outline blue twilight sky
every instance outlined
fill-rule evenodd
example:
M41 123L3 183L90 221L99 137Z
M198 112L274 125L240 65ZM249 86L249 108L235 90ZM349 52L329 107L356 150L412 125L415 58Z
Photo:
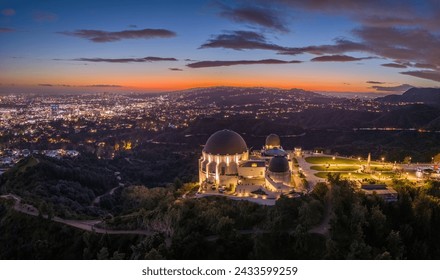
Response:
M440 86L440 0L415 1L409 0L308 0L241 1L155 1L93 1L17 0L13 1L0 1L0 92L85 91L149 91L183 89L193 87L224 85L239 86L264 86L338 92L401 92L412 86Z

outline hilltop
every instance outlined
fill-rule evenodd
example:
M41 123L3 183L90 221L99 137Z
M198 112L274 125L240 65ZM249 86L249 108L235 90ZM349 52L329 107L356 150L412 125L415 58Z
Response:
M400 95L389 95L384 97L376 98L377 101L385 103L422 103L431 105L440 106L440 88L412 88Z

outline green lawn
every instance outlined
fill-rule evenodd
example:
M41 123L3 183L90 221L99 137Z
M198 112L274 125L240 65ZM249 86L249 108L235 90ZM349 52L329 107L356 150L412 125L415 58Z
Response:
M345 171L349 172L358 170L360 167L359 165L345 166L340 166L330 165L328 169L327 166L317 165L319 166L313 166L309 167L313 170L320 171Z
M321 156L319 157L309 157L305 158L306 162L313 164L365 164L365 161L360 162L359 160L354 159L340 158L336 157L334 161L332 158L333 157Z
M392 171L392 166L390 165L384 165L386 166L380 165L372 165L371 168L371 170L375 171L379 171L381 172L386 171L384 172L388 171Z

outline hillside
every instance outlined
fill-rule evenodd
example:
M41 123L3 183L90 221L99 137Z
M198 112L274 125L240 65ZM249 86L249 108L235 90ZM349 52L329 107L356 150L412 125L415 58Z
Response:
M83 215L90 216L95 216L101 214L96 208L91 206L95 197L104 193L118 184L113 172L107 169L93 164L81 163L66 159L62 160L58 160L41 156L36 157L29 157L23 160L6 172L0 178L0 193L3 194L11 193L19 195L24 201L36 206L48 209L52 209L57 216L64 217L75 217Z
M386 127L409 128L426 128L431 126L430 124L440 117L440 109L431 106L420 104L413 104L415 105L404 106L392 111L383 113L382 115L370 123L370 126L375 127Z
M387 103L399 103L403 102L408 103L422 103L432 105L440 106L440 88L411 88L401 95L390 95L383 97L375 99L380 102Z

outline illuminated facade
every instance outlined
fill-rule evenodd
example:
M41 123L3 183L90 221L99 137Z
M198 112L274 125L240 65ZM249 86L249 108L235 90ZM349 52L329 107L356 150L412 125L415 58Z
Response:
M227 189L232 195L237 190L265 189L271 192L280 193L292 191L293 186L292 181L292 164L289 153L282 149L279 136L272 134L266 138L266 142L261 151L250 153L246 143L242 137L237 133L233 131L225 129L212 134L207 141L202 152L202 156L199 160L199 182L202 190L213 191Z

